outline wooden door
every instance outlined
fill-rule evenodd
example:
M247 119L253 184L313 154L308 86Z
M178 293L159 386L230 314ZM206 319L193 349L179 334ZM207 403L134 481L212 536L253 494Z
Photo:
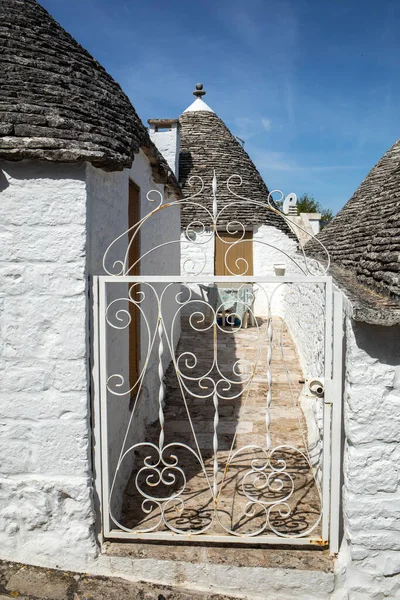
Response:
M130 388L136 383L139 377L140 361L140 314L138 309L130 302L129 309L131 320L129 328L129 368ZM140 201L139 188L130 179L129 184L128 224L130 228L140 220ZM135 236L129 251L129 266L131 267L140 258L140 237L139 234ZM140 264L137 264L129 270L129 275L140 275ZM135 285L130 295L134 299L138 299L139 286ZM128 237L130 242L133 236L131 231ZM137 387L133 392L137 393Z
M219 236L215 236L215 275L221 276L244 275L253 276L253 231L246 231L242 240L238 242L243 235L237 234L231 235L225 232L218 232ZM242 261L237 259L243 259L247 261L247 265Z

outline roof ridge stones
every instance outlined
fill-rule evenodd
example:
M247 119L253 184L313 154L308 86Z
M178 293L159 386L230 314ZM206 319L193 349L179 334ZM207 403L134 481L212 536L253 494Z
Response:
M330 254L332 262L355 273L358 281L400 301L400 138L393 145L376 164L347 203L336 216L317 236L319 241L324 244ZM319 248L315 242L310 241L306 248L316 256L322 256Z
M125 93L106 71L71 35L66 32L36 0L0 0L0 158L11 160L35 159L62 162L89 161L95 166L107 170L121 170L132 165L135 153L141 148L148 155L157 179L164 182L169 179L177 188L177 183L166 162L151 141L148 132Z
M248 154L219 117L212 110L201 110L200 104L202 100L198 98L194 101L199 104L199 109L187 110L180 115L180 148L179 177L184 196L190 196L199 189L189 184L190 177L199 176L204 180L204 190L194 201L202 206L188 206L181 214L182 225L186 227L194 221L203 222L205 226L210 225L206 221L206 211L200 207L204 206L212 213L212 202L211 186L214 169L217 177L218 185L217 197L219 210L228 204L233 202L231 211L223 211L217 225L225 226L231 221L239 221L247 230L262 224L276 227L296 241L298 240L283 217L270 210L267 203L269 191L256 167ZM237 174L242 177L242 186L236 188L236 193L249 199L249 202L235 198L228 190L226 184L230 176ZM265 207L254 204L250 201L261 202Z

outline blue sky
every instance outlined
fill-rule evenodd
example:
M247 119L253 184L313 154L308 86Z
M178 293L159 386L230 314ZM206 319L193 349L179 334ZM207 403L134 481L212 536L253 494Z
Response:
M399 61L400 51L400 2L396 0L230 0L75 0L39 0L44 7L97 59L122 86L144 122L149 118L177 117L194 99L191 93L196 82L203 82L207 93L205 100L225 122L234 134L245 140L245 148L253 159L270 189L278 188L285 192L308 193L335 212L343 206L368 172L382 155L400 136L400 112L398 108L400 93Z

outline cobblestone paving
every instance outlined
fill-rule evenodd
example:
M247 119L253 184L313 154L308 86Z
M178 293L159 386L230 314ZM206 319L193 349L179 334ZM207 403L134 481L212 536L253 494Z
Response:
M305 420L299 405L300 382L303 377L293 340L278 318L273 321L271 380L270 433L273 451L268 462L266 450L266 411L268 388L268 334L266 321L258 318L258 326L245 329L224 328L216 331L218 367L212 368L214 352L214 330L196 332L185 322L176 354L182 375L194 379L185 381L189 391L185 393L186 407L174 367L170 366L166 374L164 445L174 444L164 451L164 461L172 467L166 468L162 480L155 469L140 470L146 457L152 456L148 463L156 464L157 455L148 445L136 454L136 465L126 489L121 520L124 526L138 530L152 529L165 530L160 505L145 500L138 490L158 498L173 498L164 505L164 518L172 528L180 532L245 535L265 534L302 535L317 523L320 512L319 496L311 468L305 456L307 434ZM212 493L214 481L214 427L215 411L210 380L221 381L221 374L235 384L219 383L217 474L218 493L215 502ZM249 387L240 382L240 372L246 372L246 361L257 364ZM146 441L159 445L160 425L158 421L148 428ZM320 534L318 526L313 531L313 536ZM208 373L202 381L197 380Z

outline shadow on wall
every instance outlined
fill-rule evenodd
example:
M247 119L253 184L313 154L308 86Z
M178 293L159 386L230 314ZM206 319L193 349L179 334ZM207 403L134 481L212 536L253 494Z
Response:
M5 175L3 170L0 170L0 192L4 191L8 186L9 188L9 183Z
M64 179L72 179L80 181L85 181L86 177L86 168L85 163L66 163L62 164L53 162L37 161L29 161L17 162L3 161L0 171L0 192L6 189L9 185L4 172L7 172L13 179L20 180L38 180L45 179L58 181Z
M357 322L353 322L353 330L358 348L362 350L369 356L378 360L384 364L392 366L400 366L400 325L389 327L373 325Z
M181 185L184 186L189 178L193 168L193 161L192 156L190 151L181 151L179 159L179 170L181 182Z

